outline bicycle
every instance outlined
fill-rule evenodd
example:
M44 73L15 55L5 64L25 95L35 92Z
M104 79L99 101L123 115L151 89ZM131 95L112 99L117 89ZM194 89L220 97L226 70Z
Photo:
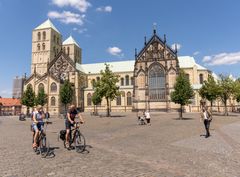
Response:
M72 146L75 151L80 153L84 151L86 147L86 141L84 136L80 131L80 129L79 122L76 122L73 129L70 129L70 133L69 142L70 150ZM66 133L66 130L61 130L60 133L60 138L63 140L64 148L66 148L66 141L65 137ZM74 146L71 145L74 143Z
M47 127L48 124L52 124L52 122L48 121L44 121L43 127L44 126L46 125L46 127L39 132L39 136L38 136L36 141L37 147L33 148L34 152L37 154L39 154L39 152L44 159L48 154L50 149L49 142L50 141L47 141L46 133ZM33 141L31 142L34 142L35 131L32 132L34 132L33 135Z

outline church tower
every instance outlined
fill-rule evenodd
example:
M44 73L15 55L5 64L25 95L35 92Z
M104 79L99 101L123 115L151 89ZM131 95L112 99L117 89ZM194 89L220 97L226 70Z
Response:
M72 36L68 37L63 43L63 52L71 58L74 62L75 63L81 64L82 63L82 59L81 55L82 51L80 47L77 43Z
M35 72L40 75L45 75L43 74L47 73L47 69L48 63L49 63L53 60L57 53L61 50L62 38L60 33L52 23L49 19L34 29L32 33L32 55L31 74Z

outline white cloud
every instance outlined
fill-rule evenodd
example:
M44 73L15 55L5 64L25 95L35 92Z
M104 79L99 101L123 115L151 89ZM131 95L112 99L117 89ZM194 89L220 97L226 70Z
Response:
M85 16L84 14L80 15L80 14L73 13L69 11L64 11L61 13L60 13L56 11L51 11L48 13L48 17L53 19L57 19L66 24L74 24L83 25Z
M110 12L108 13L112 12L112 7L110 6L107 6L103 7L98 7L96 10L96 11L101 12Z
M202 61L208 65L230 65L238 63L240 63L240 52L237 52L233 53L222 53L210 56L205 56Z
M87 32L87 28L79 29L75 27L74 26L73 31L76 31L81 34L85 32Z
M108 53L114 56L124 57L122 56L125 54L123 54L121 49L117 47L109 47L107 50Z
M177 50L180 50L182 47L182 45L177 43L175 43L171 45L171 47L174 51L177 46Z
M195 56L199 55L201 53L198 51L196 51L192 54Z
M73 8L78 9L80 12L85 13L87 10L91 5L92 4L87 1L89 0L52 0L52 3L58 6L59 7L69 6Z

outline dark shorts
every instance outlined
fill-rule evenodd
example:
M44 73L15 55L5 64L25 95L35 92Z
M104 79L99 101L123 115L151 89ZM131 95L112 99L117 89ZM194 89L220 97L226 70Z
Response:
M66 129L72 129L70 128L74 126L75 125L71 124L71 122L67 120L65 122Z

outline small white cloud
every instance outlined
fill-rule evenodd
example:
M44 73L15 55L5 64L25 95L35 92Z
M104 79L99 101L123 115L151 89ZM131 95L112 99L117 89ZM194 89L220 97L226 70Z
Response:
M60 13L56 11L51 11L48 13L48 17L53 19L57 19L63 23L68 24L74 24L83 25L85 16L84 14L80 15L80 14L73 13L69 11L64 11L61 13Z
M88 2L88 0L52 0L52 3L58 6L59 7L69 6L73 8L78 9L80 12L85 13L90 6L91 8L91 3Z
M121 49L117 47L109 47L107 50L108 53L114 56L124 57L123 56L125 55L123 54Z
M177 47L177 50L180 50L182 47L182 45L177 43L175 43L171 45L171 47L174 51Z
M101 12L110 12L108 13L112 12L112 7L110 6L107 6L103 7L98 7L96 10L96 11Z
M85 32L87 32L87 28L79 29L75 27L74 26L73 31L76 31L81 34Z
M192 54L195 56L199 55L201 53L198 51L196 51Z
M240 52L236 52L234 53L222 53L210 56L205 56L202 61L207 65L213 65L211 66L218 65L230 65L238 63L240 63Z

